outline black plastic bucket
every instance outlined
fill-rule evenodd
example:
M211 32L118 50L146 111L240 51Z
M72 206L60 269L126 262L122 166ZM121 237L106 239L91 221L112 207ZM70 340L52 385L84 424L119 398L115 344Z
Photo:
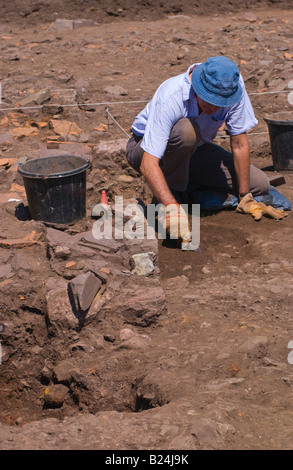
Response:
M293 112L280 112L268 116L264 118L268 126L274 168L277 170L293 170Z
M81 157L72 155L57 155L53 156L43 157L30 160L23 164L19 165L18 172L22 175L28 203L30 214L33 219L48 222L59 224L66 224L76 222L84 217L86 213L86 170L90 168L90 162Z

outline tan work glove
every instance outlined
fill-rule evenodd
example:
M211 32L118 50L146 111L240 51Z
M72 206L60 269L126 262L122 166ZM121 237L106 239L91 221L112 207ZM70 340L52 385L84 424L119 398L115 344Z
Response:
M176 203L166 205L166 212L165 225L166 233L172 238L178 238L179 241L186 242L191 242L191 234L189 226L188 217L186 213L181 205Z
M259 221L262 217L264 215L273 219L278 220L282 219L288 216L286 212L280 209L276 209L261 202L257 202L253 197L251 193L249 193L241 200L236 209L237 212L252 215L255 221Z

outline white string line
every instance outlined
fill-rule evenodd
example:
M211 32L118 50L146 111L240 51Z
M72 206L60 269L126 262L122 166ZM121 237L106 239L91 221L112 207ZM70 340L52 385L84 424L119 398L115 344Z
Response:
M111 114L107 107L106 112L116 124L123 132L126 136L130 138L131 136L125 130ZM216 136L213 140L221 139L230 138L230 135L218 135L220 136ZM267 132L251 133L247 134L248 136L255 135L259 135L268 134L268 130Z
M118 126L123 132L127 136L130 138L130 136L117 121L111 114L108 109L107 107L106 112L111 118Z
M149 101L150 100L142 100L140 101L128 101L108 102L88 103L60 104L47 104L36 106L14 107L0 108L0 113L1 111L14 110L37 109L41 109L44 107L77 107L86 106L113 105L122 104L141 103L145 103Z
M74 107L89 106L112 105L127 104L146 103L151 100L137 100L135 101L123 101L109 102L87 103L59 104L47 104L36 106L13 107L0 108L0 112L4 111L34 109L41 109L45 106L50 107ZM255 95L276 94L285 93L289 93L288 89L284 91L273 91L261 92L249 93L248 96Z
M48 104L44 106L53 107L66 107L95 106L108 105L131 104L139 104L149 102L149 100L136 100L132 101L126 101L108 102L88 103L84 103L80 104L80 103L68 104L62 105L64 104ZM0 107L0 111L16 110L35 109L43 109L43 104L38 106L17 107L3 108ZM110 113L108 108L106 108L106 112L111 118L127 137L131 137L118 122ZM287 89L286 91L275 91L261 92L251 93L248 95L260 95L271 94L288 93ZM221 139L230 138L230 135L225 135L221 136L216 136L214 140ZM259 135L268 134L268 130L267 132L249 133L248 136L255 135Z
M284 90L282 91L275 91L259 92L255 92L247 94L250 96L253 95L259 95L270 94L287 93L291 93L287 91L289 90Z

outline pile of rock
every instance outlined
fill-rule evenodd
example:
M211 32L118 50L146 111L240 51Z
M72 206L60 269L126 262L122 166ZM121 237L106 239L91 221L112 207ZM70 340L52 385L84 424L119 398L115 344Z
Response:
M103 310L103 315L113 312L123 317L125 321L137 325L146 326L154 322L165 310L165 295L158 278L159 270L157 265L158 243L157 239L97 239L93 234L93 229L73 234L51 227L46 227L46 247L53 275L47 281L47 294L48 318L51 326L57 329L65 326L75 328L77 323L82 324L91 320Z

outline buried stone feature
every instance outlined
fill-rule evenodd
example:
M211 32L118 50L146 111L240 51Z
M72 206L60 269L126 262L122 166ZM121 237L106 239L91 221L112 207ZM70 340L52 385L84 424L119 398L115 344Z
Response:
M69 298L71 302L74 314L79 319L84 318L92 303L95 297L99 291L102 284L102 282L94 273L89 271L76 277L69 282L68 287L68 292Z

